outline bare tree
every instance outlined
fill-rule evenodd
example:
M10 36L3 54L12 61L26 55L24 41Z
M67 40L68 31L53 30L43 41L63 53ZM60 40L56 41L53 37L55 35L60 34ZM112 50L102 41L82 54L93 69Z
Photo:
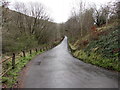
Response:
M82 0L79 4L79 20L81 32L81 38L83 35L83 27L84 15L83 14L85 10L85 2L82 2Z
M94 23L94 20L93 15L94 11L92 7L86 7L86 3L81 1L76 8L75 6L74 9L72 11L71 16L67 22L66 21L66 26L65 30L68 30L70 38L71 37L72 38L77 38L75 39L79 38L82 39L82 37L84 37L88 32L89 34L90 30Z
M98 10L95 6L94 8L94 12L95 10L94 15L94 20L97 26L102 26L100 25L106 24L107 26L108 22L108 21L111 15L111 4L109 2L108 4L103 6L103 4Z
M4 8L8 8L8 6L10 2L6 0L4 0L0 1L1 3L2 1L2 7Z

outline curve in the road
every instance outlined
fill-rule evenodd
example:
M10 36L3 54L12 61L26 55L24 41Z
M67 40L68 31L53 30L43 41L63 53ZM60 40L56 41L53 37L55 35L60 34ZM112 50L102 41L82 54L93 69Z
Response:
M101 68L88 64L76 59L77 58L72 57L68 50L67 37L65 37L63 41L59 45L52 49L38 56L33 60L32 59L32 63L29 69L26 73L26 76L24 80L24 88L117 88L118 86L118 80L117 73L110 71L105 70Z

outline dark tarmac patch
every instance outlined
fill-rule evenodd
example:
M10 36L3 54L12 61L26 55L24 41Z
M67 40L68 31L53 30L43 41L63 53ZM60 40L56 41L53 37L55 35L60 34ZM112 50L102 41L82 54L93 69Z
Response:
M41 61L40 61L36 63L36 65L40 65L41 63Z

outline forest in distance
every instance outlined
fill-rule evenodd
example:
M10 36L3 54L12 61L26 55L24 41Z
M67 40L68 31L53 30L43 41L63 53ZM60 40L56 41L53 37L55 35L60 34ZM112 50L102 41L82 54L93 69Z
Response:
M3 55L6 54L10 55L11 53L15 52L19 52L24 49L24 50L28 50L37 47L50 45L57 41L58 41L66 35L68 37L69 41L70 44L77 49L83 50L88 49L85 51L90 52L93 48L93 52L95 48L96 49L95 53L101 54L106 57L108 58L112 58L117 59L118 54L119 50L119 44L118 46L119 40L119 31L119 20L120 22L119 15L119 11L120 5L119 1L111 2L105 5L101 5L99 9L98 10L95 4L93 4L89 5L83 1L80 1L75 7L73 4L73 8L71 12L71 15L67 21L63 23L55 23L51 18L44 7L45 6L40 3L29 3L27 6L26 3L19 2L15 2L14 7L14 11L9 9L9 2L5 0L3 0L2 5L2 51ZM110 37L110 32L112 35L114 35ZM105 36L109 37L108 40ZM113 33L115 33L115 35L112 34Z
M119 1L117 4L117 1L113 3L108 3L108 5L101 5L101 6L98 10L97 7L94 5L89 5L89 7L86 6L88 5L84 2L83 1L79 2L78 6L71 11L71 17L64 23L60 23L60 24L53 22L49 15L46 12L43 5L40 3L29 3L29 5L27 5L24 3L16 2L14 5L14 7L15 11L9 9L8 7L10 2L8 2L5 0L3 0L2 9L3 9L2 14L3 14L2 21L2 30L3 38L2 36L3 42L3 46L2 50L4 54L5 53L19 51L22 49L26 49L31 48L38 47L38 45L41 45L50 44L56 40L64 36L65 35L67 35L70 41L70 42L74 42L86 36L93 31L94 31L94 27L101 27L106 25L110 25L110 24L115 22L116 23L119 21L118 16L119 15L117 11L119 8Z
M111 71L120 72L120 61L119 59L120 53L120 4L119 0L115 0L114 2L110 2L106 4L102 4L98 9L96 4L92 4L94 3L89 4L83 1L78 1L80 2L75 5L73 5L70 16L66 22L60 23L56 23L47 12L47 10L43 4L42 3L34 2L25 3L21 2L15 2L13 8L14 6L14 10L11 10L9 7L10 2L6 0L2 0L2 4L0 7L2 11L2 21L1 25L2 29L2 56L3 58L8 57L13 55L13 53L18 53L22 51L23 50L27 51L38 48L50 47L51 46L52 48L57 45L61 42L66 35L68 39L68 41L69 47L71 51L72 56L86 63L89 63L96 66L104 68ZM11 85L15 82L10 83L8 78L9 74L8 74L3 78L3 82L5 85L5 87L11 87ZM21 58L24 60L28 59L28 61L24 62L25 66L28 62L30 60L39 53L40 54L41 52L45 52L46 50L40 52L35 51L38 52L26 58ZM22 62L21 63L18 67L21 67L19 71L24 67ZM14 71L15 70L11 71L13 73ZM5 66L6 68L6 63ZM7 80L6 78L7 75Z
M78 49L85 49L89 47L92 49L93 48L100 48L98 47L89 46L94 40L94 42L99 41L99 37L101 39L105 34L108 35L111 33L116 32L115 36L111 37L108 39L104 38L103 45L101 44L103 47L108 41L107 47L106 44L104 49L104 46L102 52L101 50L101 54L105 54L106 58L107 57L113 52L117 53L116 56L117 57L119 49L118 43L119 39L117 34L119 27L119 8L120 4L119 1L111 2L106 5L101 5L99 9L98 10L95 4L90 4L88 8L87 3L83 2L84 1L79 2L78 6L73 6L74 9L71 11L71 15L69 19L64 23L57 23L53 22L43 5L40 3L29 3L27 6L26 3L19 2L15 2L14 7L15 11L9 9L9 2L5 0L3 0L2 5L2 49L3 55L21 51L23 49L28 50L26 49L30 49L41 46L46 46L52 44L56 41L58 41L66 35L69 39L69 43L73 45L74 47L75 43ZM112 41L114 42L109 42Z

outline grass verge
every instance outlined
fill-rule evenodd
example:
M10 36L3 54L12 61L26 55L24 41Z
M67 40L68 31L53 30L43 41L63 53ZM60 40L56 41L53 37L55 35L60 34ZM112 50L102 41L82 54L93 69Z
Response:
M85 62L86 63L88 63L101 67L111 70L120 71L120 66L119 68L120 62L119 60L110 59L103 57L101 56L103 55L99 55L93 52L92 52L89 54L88 55L85 51L81 50L79 50L75 51L74 53L72 53L74 57L75 57Z
M26 65L31 59L37 55L43 53L39 51L37 53L35 52L30 55L25 56L27 57L22 57L18 58L18 62L19 61L16 65L14 69L12 69L5 74L2 78L2 79L3 88L9 88L13 87L13 85L17 82L19 74L19 73Z

